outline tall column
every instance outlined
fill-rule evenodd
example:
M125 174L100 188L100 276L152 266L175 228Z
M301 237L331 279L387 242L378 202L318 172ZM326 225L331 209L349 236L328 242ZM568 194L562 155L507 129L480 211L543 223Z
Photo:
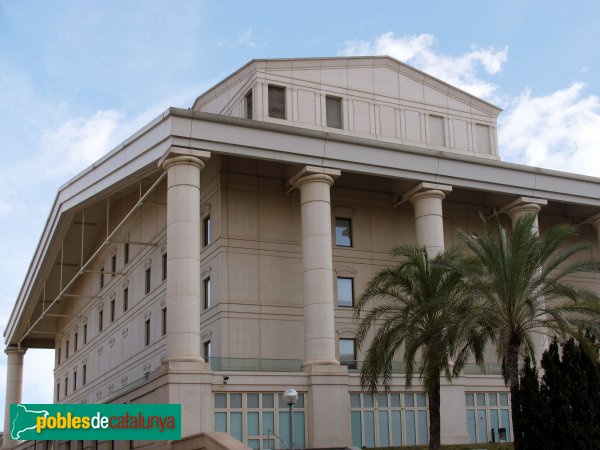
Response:
M21 403L22 391L23 358L26 350L18 348L14 346L8 346L5 350L7 357L7 372L6 383L5 406L3 444L2 448L6 449L14 447L18 442L10 439L10 405Z
M168 182L167 193L167 306L167 348L165 362L202 362L200 325L201 305L200 255L201 251L200 186L200 173L204 166L204 161L210 157L210 153L194 150L172 148L161 161L162 167L166 170Z
M304 367L308 375L308 426L311 435L308 445L315 448L332 447L346 447L351 444L350 418L348 406L349 377L345 366L341 366L336 357L337 340L335 331L332 252L332 231L330 197L330 189L335 179L341 171L310 166L306 166L290 179L290 184L300 189L301 211L304 317ZM324 411L335 411L335 414L323 414Z
M520 197L501 208L501 211L505 213L510 217L512 226L514 228L520 219L530 214L534 214L535 216L532 226L532 233L539 235L539 231L538 214L542 207L547 205L547 200L527 197ZM538 367L541 363L541 358L545 350L548 346L548 339L544 332L533 336L535 356Z
M336 345L334 315L334 302L333 283L330 190L335 178L341 174L339 170L307 166L290 179L290 184L300 189L301 205L302 250L304 317L304 365L339 365L336 355Z
M444 250L444 238L443 219L442 202L448 192L452 192L452 187L444 185L423 182L405 194L403 199L411 202L414 206L417 245L426 247L429 256L433 257Z

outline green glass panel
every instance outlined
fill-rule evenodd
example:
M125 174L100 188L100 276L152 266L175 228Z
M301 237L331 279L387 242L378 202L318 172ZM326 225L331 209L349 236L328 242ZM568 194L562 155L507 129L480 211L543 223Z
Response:
M473 444L477 442L476 436L475 415L475 411L471 409L470 409L466 411L467 419L467 427L469 438L469 443ZM473 394L469 394L467 395L471 395Z
M247 393L247 408L254 409L258 409L259 407L259 394L253 394L249 393L248 395Z
M405 411L406 429L406 443L404 444L411 445L415 445L416 443L415 417L415 413L413 410Z
M404 396L405 403L405 407L414 407L414 394L410 393L405 393Z
M418 414L418 444L428 444L428 436L427 415L427 411L423 410L419 410L417 414Z
M370 411L366 411L364 414L365 443L366 447L375 447L375 431L374 416L374 412Z
M305 442L304 438L305 434L305 416L303 411L294 411L294 442L297 447L304 448L305 446Z
M215 413L215 431L220 432L227 432L227 413L223 412L219 413Z
M378 407L380 408L384 408L388 406L388 398L387 394L378 394Z
M238 394L230 394L230 408L242 408L242 394L236 393Z
M358 411L352 411L351 414L351 424L352 440L353 446L358 448L362 447L362 434L361 417L361 413Z
M417 406L420 407L425 407L426 405L426 397L425 393L417 393L416 396L417 402Z
M391 406L394 407L400 407L400 394L391 394L390 396L391 402Z
M391 411L391 417L392 423L391 421L392 435L392 446L398 446L402 445L402 430L401 411L397 410Z
M360 408L360 394L351 394L350 396L350 400L351 408Z
M272 412L263 412L262 414L263 428L262 434L265 435L273 435L275 430L274 423L274 413Z
M508 406L508 394L506 393L501 393L500 396L500 405L503 406Z
M262 407L265 408L270 408L268 409L274 408L274 398L273 394L262 394Z
M257 412L248 412L247 415L247 424L248 436L257 436L260 434L259 431L259 413Z
M248 447L249 447L255 450L260 450L260 440L258 439L248 439Z
M217 408L227 408L227 394L222 394L216 393L214 399L214 407Z
M474 405L474 394L470 393L466 393L468 394L465 394L466 404L467 407L473 407Z
M242 442L243 442L243 434L242 413L240 412L230 413L230 435Z
M389 432L388 411L380 411L379 414L379 446L385 447L389 446Z

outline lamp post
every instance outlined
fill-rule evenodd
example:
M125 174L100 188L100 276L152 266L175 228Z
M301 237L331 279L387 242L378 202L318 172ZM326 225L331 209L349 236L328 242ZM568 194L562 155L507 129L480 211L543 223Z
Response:
M294 432L293 411L293 407L298 399L298 394L296 390L290 388L285 390L283 394L283 398L289 407L289 414L290 436L290 450L294 450Z

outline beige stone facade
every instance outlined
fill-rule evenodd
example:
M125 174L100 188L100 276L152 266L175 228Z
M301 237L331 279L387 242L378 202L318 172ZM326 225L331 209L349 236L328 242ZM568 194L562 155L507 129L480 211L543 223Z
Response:
M496 133L498 108L388 57L254 60L197 99L191 111L171 108L60 189L5 333L8 361L6 405L20 401L23 354L27 348L55 348L55 401L70 403L182 403L184 436L223 430L253 448L279 448L289 445L287 408L278 395L291 386L302 395L296 410L296 444L301 447L366 446L420 443L427 435L427 407L418 382L407 391L399 354L391 392L372 398L361 389L357 372L363 353L351 348L356 324L352 319L352 303L375 272L393 263L388 250L403 243L424 245L433 253L458 243L457 230L475 230L483 216L500 209L507 224L525 211L537 211L539 232L556 222L582 223L580 239L592 242L592 254L599 256L600 180L499 162ZM506 391L493 350L488 349L489 371L484 375L472 365L453 384L442 384L442 441L447 443L491 440L490 429L506 428L510 437ZM599 287L600 278L582 276L578 281ZM84 442L83 448L109 444ZM5 434L4 447L15 445ZM135 448L149 443L133 442Z

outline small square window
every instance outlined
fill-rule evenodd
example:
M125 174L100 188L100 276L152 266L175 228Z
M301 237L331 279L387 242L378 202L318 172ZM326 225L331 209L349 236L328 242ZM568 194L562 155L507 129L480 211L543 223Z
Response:
M356 367L356 348L354 339L340 338L339 343L340 364L348 366L348 368L355 369Z
M354 292L353 279L349 278L337 277L337 290L338 306L343 307L353 307Z
M342 98L334 97L326 96L326 113L327 127L334 128L342 129Z
M351 219L343 218L336 218L336 225L335 240L336 246L345 247L352 247L352 234Z
M204 309L207 309L211 307L211 281L209 276L208 278L204 279L203 282L204 305Z
M268 88L268 107L269 117L281 119L286 119L286 111L285 113L286 105L286 91L285 87L269 85Z
M145 271L145 294L149 294L151 289L151 269L149 266Z

